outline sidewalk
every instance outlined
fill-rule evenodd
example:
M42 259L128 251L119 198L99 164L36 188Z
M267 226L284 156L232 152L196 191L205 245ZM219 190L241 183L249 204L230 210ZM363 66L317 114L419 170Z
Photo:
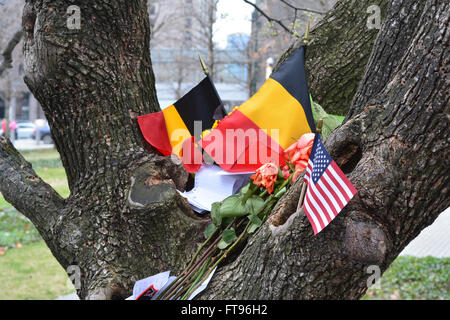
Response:
M407 245L400 255L403 256L408 255L418 257L422 257L431 256L439 258L450 257L450 206L435 220L433 224L426 228L412 241Z
M44 144L42 141L38 144L36 140L32 139L18 139L13 142L14 147L18 150L21 151L28 150L49 149L53 148L55 144Z

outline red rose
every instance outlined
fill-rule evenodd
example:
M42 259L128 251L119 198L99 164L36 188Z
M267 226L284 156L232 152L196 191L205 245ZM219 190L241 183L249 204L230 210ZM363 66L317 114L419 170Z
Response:
M265 187L269 194L273 193L274 188L274 184L277 180L278 170L278 168L275 164L271 163L267 163L262 166L256 170L255 174L251 176L251 179L253 179L253 183L258 186L261 187L261 186Z

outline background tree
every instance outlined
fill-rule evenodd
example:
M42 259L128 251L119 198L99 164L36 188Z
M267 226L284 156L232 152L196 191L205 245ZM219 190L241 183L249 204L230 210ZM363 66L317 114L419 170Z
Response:
M358 194L330 226L315 237L303 211L295 213L300 187L297 182L280 201L268 220L234 258L221 266L210 285L200 298L288 299L311 298L360 298L367 289L367 266L378 265L383 272L405 246L449 205L448 189L449 93L448 67L449 57L449 2L442 0L408 0L380 1L386 8L381 30L368 33L366 23L368 1L341 0L313 30L307 56L307 65L313 93L326 97L333 95L333 105L351 105L346 122L327 138L326 147L358 190ZM146 145L136 124L136 115L159 111L149 53L150 33L146 2L141 0L96 1L96 5L82 5L82 29L66 30L66 10L72 1L26 1L23 18L26 83L41 103L48 118L56 145L67 173L71 194L68 199L63 199L36 175L31 167L6 139L0 137L0 190L6 199L33 222L62 266L77 265L81 268L82 286L78 293L83 298L123 298L129 296L136 280L165 270L180 271L198 246L209 219L196 217L174 188L182 190L187 180L187 172ZM339 95L321 89L331 82L342 88L358 88L353 94ZM295 43L280 59L285 59L299 43Z
M7 121L6 132L6 136L10 137L9 127L10 113L13 106L11 102L18 95L17 88L17 84L23 76L23 65L22 63L23 59L21 42L23 33L20 27L20 18L21 12L24 2L18 1L10 1L6 3L0 3L0 9L3 17L0 23L0 30L3 30L0 34L0 104L3 101L4 111L4 117ZM2 116L0 111L0 120L2 120Z

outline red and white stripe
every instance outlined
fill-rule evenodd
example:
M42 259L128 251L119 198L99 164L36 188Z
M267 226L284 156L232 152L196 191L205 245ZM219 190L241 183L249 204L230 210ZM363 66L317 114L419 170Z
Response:
M325 228L337 215L346 205L350 201L357 191L342 171L333 160L325 171L318 181L314 184L311 175L313 168L313 163L310 159L308 165L304 178L304 182L307 183L308 187L305 197L303 208L313 228L315 235Z

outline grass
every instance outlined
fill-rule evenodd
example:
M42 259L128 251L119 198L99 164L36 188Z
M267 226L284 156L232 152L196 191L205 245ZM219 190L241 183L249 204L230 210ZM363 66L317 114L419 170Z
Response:
M54 299L62 295L68 294L75 291L73 286L64 270L56 260L48 248L42 240L16 249L7 250L3 256L0 256L0 300L12 300L16 299L27 300L42 299L40 300Z
M402 256L397 258L383 275L378 289L369 289L363 299L372 300L389 300L450 300L450 258L437 258L431 257L419 258L407 256Z
M13 208L0 194L0 247L15 247L17 243L24 244L42 240L36 229L27 218ZM66 174L60 160L59 153L54 149L48 149L36 151L26 151L21 154L32 164L35 171L43 180L51 185L61 196L65 198L69 196L70 192L68 187Z
M13 208L5 208L0 210L0 247L13 248L19 245L38 241L42 240L41 236L31 222L25 216L18 212Z
M13 208L0 194L0 299L54 299L59 296L70 293L75 290L66 273L54 257L31 222L24 216ZM59 154L54 148L36 151L25 151L21 154L32 164L35 171L44 181L48 183L64 198L68 197L70 193L64 168L62 166Z

